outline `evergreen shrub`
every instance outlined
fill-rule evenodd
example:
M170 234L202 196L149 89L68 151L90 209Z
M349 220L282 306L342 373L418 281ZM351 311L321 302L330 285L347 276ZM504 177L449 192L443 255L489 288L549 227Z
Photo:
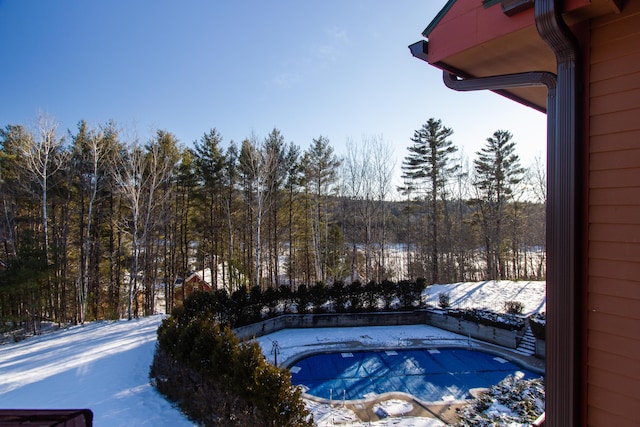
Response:
M229 325L220 325L212 309L214 300L200 292L196 292L184 302L184 306L174 311L171 317L164 320L158 331L158 346L151 371L158 390L177 403L186 414L200 424L208 426L244 425L273 426L311 426L312 421L302 402L300 389L292 386L290 373L286 370L273 366L265 359L256 341L239 342Z

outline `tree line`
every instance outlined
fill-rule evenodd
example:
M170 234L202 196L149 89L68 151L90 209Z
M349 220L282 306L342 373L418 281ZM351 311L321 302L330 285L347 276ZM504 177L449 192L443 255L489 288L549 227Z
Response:
M0 195L3 215L0 224L0 318L9 323L36 318L63 322L153 314L158 295L163 295L168 313L185 290L177 284L195 270L211 269L213 288L231 293L240 288L280 289L341 281L362 283L421 278L430 283L488 279L544 278L544 169L521 167L510 132L495 131L469 167L449 138L453 131L434 118L415 131L408 154L402 163L402 185L394 189L391 147L379 137L363 137L360 142L347 141L347 154L338 157L326 136L313 139L307 149L286 140L277 128L264 139L252 135L240 143L226 142L214 127L190 146L183 146L171 132L158 130L144 140L110 122L94 127L81 120L76 129L62 136L54 119L40 115L35 126L9 125L0 130Z

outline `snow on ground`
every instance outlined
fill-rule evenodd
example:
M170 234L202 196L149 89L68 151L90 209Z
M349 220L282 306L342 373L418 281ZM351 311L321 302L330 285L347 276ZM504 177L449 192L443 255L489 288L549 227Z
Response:
M94 412L94 426L189 426L193 425L149 384L149 369L155 348L157 329L161 321L161 315L131 321L97 322L75 327L16 343L0 346L0 409L71 409L88 408Z
M393 416L400 416L404 415L408 413L413 409L413 405L411 403L401 400L394 399L390 399L379 403L374 406L374 412L375 412L382 417Z
M162 317L153 316L130 321L95 322L10 344L0 346L0 408L13 409L53 409L88 408L94 411L94 426L189 426L193 425L150 385L148 376L157 338L156 333ZM266 356L273 361L274 340L278 342L278 360L279 364L302 353L346 345L374 347L400 347L412 345L437 345L467 338L425 325L406 326L306 329L284 330L258 339ZM544 282L483 282L430 286L426 292L437 301L438 292L449 292L453 307L492 307L501 312L505 299L524 302L526 312L544 310ZM440 421L426 418L397 418L407 408L396 402L387 402L380 408L388 413L389 417L371 424L357 420L354 413L339 406L320 405L307 401L318 425L366 426L439 427L443 425Z
M451 284L436 284L428 286L423 293L423 300L428 304L438 307L439 293L449 294L451 308L484 308L499 312L504 312L504 302L509 301L518 301L524 304L524 314L529 315L534 313L546 311L545 281L485 281L483 282L463 282Z

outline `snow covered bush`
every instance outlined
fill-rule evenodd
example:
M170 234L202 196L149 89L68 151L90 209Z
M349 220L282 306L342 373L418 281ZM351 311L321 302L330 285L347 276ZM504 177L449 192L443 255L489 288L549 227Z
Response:
M529 320L530 320L531 329L535 337L539 339L544 340L546 335L545 333L546 319L546 313L538 313L531 316Z
M449 293L439 293L438 295L438 299L439 303L438 304L440 308L445 309L449 308L450 306L450 297Z
M523 303L519 301L505 301L504 304L504 311L507 313L517 315L521 315L524 311L524 303Z
M543 378L525 380L519 374L509 376L475 400L468 406L462 408L459 412L460 421L455 425L459 427L480 427L499 426L522 427L530 426L544 411L545 403L545 392Z
M524 319L516 315L505 313L497 313L490 310L478 309L465 309L463 310L449 310L447 312L450 316L459 317L465 320L484 325L514 331L521 330L525 327L525 323Z

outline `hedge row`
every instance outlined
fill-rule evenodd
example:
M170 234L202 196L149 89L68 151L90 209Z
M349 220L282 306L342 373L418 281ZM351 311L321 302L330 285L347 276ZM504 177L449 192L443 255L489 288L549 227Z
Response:
M416 281L401 281L397 283L390 281L380 283L370 282L364 285L357 281L347 285L339 281L330 286L321 283L311 286L301 285L294 291L285 285L277 289L271 288L263 291L258 287L254 287L249 290L241 288L230 295L224 289L209 293L197 292L191 296L191 307L186 309L197 312L208 312L221 324L229 325L233 328L243 326L282 314L292 313L358 312L397 309L413 309L421 307L420 297L427 284L423 278Z

